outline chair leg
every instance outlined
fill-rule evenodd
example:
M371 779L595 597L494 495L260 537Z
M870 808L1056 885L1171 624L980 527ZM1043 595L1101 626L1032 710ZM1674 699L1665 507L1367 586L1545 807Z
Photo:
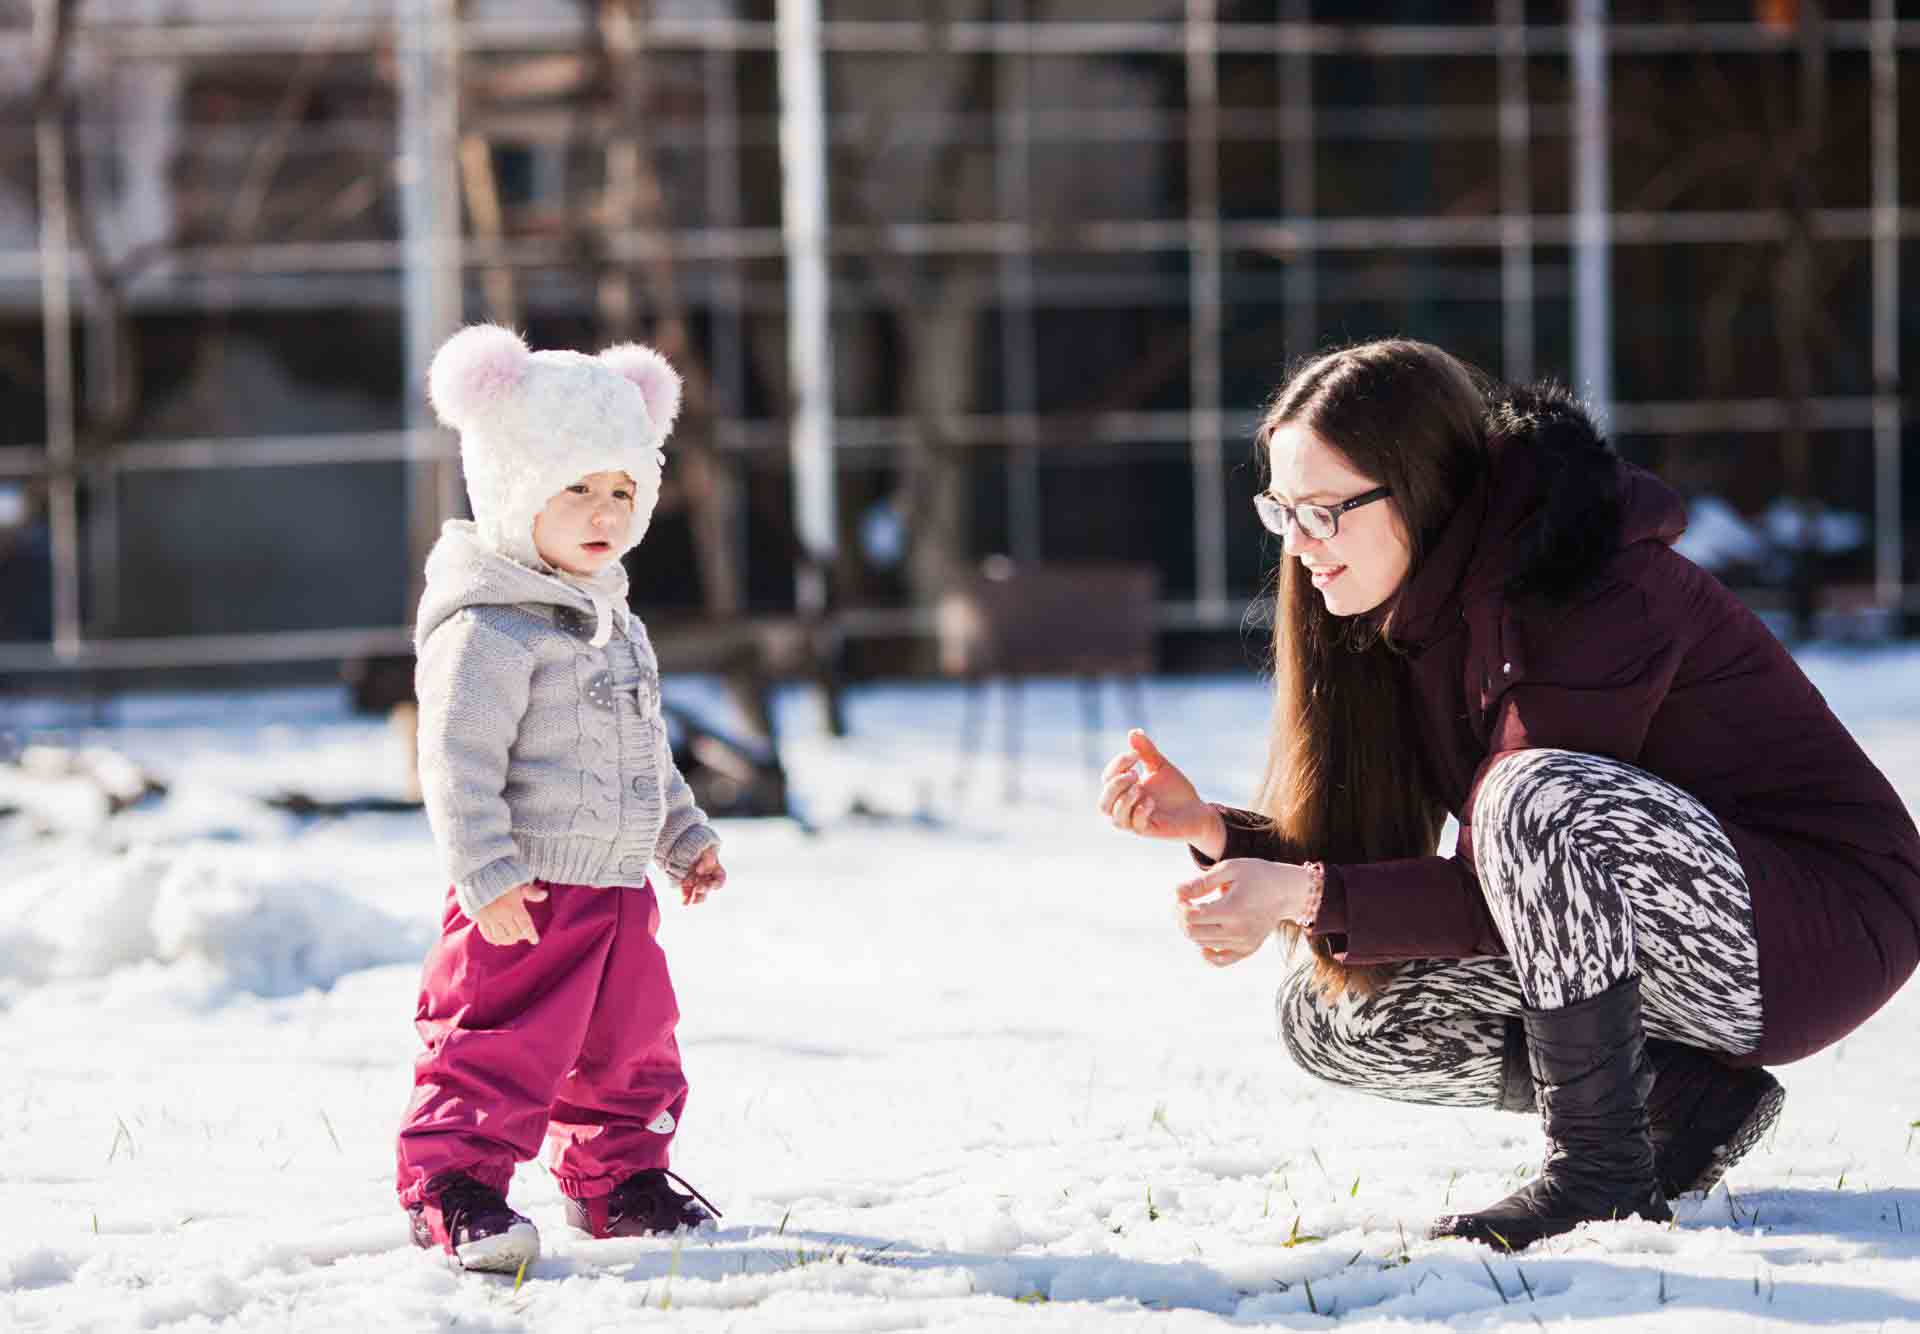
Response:
M1020 793L1019 770L1024 689L1021 678L1010 676L1005 679L1005 749L1006 753L1005 800L1008 804L1017 803Z
M1100 735L1102 724L1101 679L1092 675L1082 675L1076 679L1081 704L1083 732L1083 747L1090 775L1096 782L1100 771Z
M963 798L969 783L974 762L981 747L982 723L986 684L980 677L968 678L963 687L963 708L960 756L953 780L952 798L956 804Z

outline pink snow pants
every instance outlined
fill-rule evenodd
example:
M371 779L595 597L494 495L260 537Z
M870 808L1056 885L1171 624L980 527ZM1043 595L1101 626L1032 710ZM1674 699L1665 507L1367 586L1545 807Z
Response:
M543 1137L549 1142L551 1170L565 1194L583 1200L605 1195L632 1173L663 1166L688 1093L674 1034L679 1012L663 953L656 940L660 910L651 885L603 888L542 883L549 896L526 905L540 937L538 944L490 945L448 892L441 936L426 957L415 1025L427 1047L415 1064L415 1092L399 1134L397 1187L403 1207L419 1200L428 1181L446 1172L462 1172L505 1193L516 1162L534 1159Z

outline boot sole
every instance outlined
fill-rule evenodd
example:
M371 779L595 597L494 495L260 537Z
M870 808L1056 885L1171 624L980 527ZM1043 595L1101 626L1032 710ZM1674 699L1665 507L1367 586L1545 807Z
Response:
M1747 1116L1724 1143L1714 1149L1706 1165L1696 1177L1679 1191L1669 1195L1670 1199L1684 1195L1710 1192L1722 1179L1728 1170L1744 1157L1772 1127L1780 1115L1786 1097L1785 1088L1776 1083L1763 1093Z
M531 1265L540 1255L540 1245L537 1231L530 1222L513 1225L507 1232L471 1242L457 1248L454 1255L461 1267L467 1271L515 1274L524 1265Z
M1670 1222L1671 1212L1650 1198L1645 1207L1601 1218L1538 1217L1507 1219L1504 1227L1495 1226L1493 1220L1477 1215L1449 1215L1435 1221L1426 1234L1430 1240L1458 1239L1478 1243L1507 1254L1516 1254L1541 1240L1566 1234L1585 1223L1634 1219L1657 1223Z

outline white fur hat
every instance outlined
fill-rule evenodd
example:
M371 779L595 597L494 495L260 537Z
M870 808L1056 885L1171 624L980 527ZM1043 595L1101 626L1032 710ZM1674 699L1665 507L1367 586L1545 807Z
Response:
M429 398L440 420L459 433L463 468L478 533L492 548L525 565L542 565L533 541L533 521L553 496L589 473L623 470L636 482L635 517L619 555L640 543L657 502L664 456L661 449L680 406L681 378L653 348L631 343L612 346L596 357L559 349L533 353L514 331L495 325L474 325L450 337L434 356L428 375Z

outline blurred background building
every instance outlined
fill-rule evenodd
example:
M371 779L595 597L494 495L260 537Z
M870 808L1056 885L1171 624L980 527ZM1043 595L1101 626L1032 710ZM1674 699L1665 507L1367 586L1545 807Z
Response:
M1566 379L1595 400L1624 452L1657 470L1694 502L1690 551L1787 626L1896 632L1920 604L1920 156L1920 17L1887 0L1425 0L175 0L4 0L0 24L0 677L303 663L302 671L405 650L420 560L441 518L463 512L453 441L426 414L421 385L430 350L464 320L504 320L547 348L641 338L663 347L689 377L662 511L631 563L636 603L689 664L827 654L853 673L931 667L935 603L982 562L1151 564L1165 662L1243 661L1243 621L1276 557L1254 520L1253 422L1291 360L1334 343L1397 333L1437 341L1498 376Z

